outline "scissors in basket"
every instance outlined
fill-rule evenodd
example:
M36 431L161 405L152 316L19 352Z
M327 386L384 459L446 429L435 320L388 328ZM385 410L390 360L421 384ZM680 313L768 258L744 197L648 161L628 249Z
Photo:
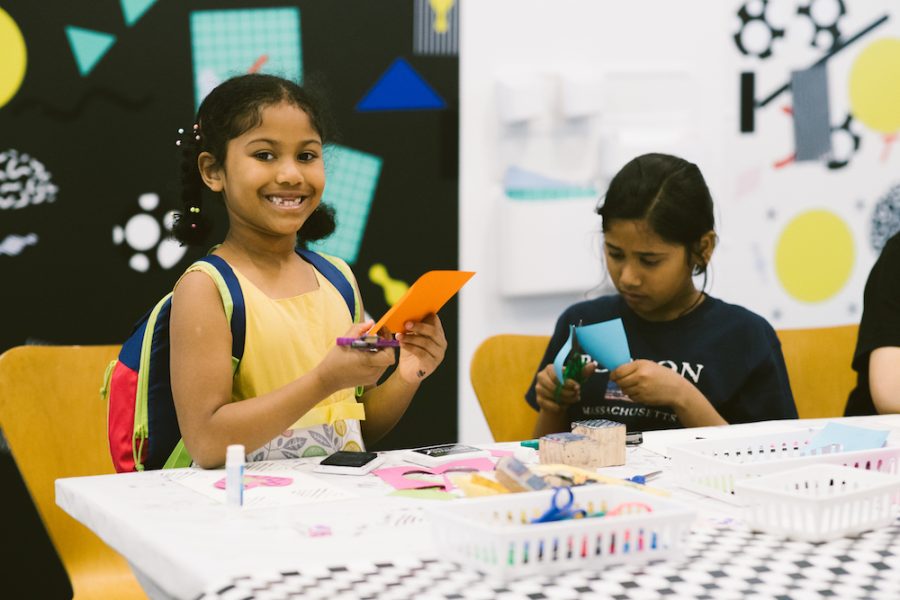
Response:
M541 523L572 519L586 516L586 511L582 509L573 509L574 495L570 487L556 487L551 498L550 507L540 516L530 522L535 523ZM568 496L567 500L560 506L560 494Z

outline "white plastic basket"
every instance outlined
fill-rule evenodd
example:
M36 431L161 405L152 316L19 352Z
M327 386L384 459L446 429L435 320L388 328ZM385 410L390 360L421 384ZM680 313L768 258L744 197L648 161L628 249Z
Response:
M682 555L682 540L689 530L695 515L694 511L672 500L626 488L606 485L573 487L574 507L590 512L611 511L616 507L639 502L652 510L639 509L613 516L580 518L546 523L530 523L550 506L553 490L500 495L447 502L429 508L428 512L437 546L444 550L448 559L501 579L537 574L549 574L571 569L596 567L611 564L643 562Z
M890 524L895 514L892 502L900 488L900 476L835 465L819 464L742 481L735 483L737 494L746 505L745 519L751 529L779 535L796 540L818 542L856 534Z
M818 431L810 430L731 439L705 440L669 446L668 450L672 460L672 472L681 487L735 504L741 503L734 493L735 482L767 474L815 464L834 464L867 470L896 474L900 471L900 447L895 446L863 451L841 452L839 448L810 452L807 447Z

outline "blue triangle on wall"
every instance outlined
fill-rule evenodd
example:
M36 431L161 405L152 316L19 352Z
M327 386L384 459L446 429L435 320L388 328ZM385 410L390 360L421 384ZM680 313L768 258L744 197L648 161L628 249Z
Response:
M106 53L116 40L116 36L111 34L73 26L66 26L65 31L78 67L81 76L87 76L97 63Z
M124 15L127 26L131 26L139 20L147 10L157 2L157 0L120 0L121 7Z
M422 77L413 69L405 59L397 58L356 106L356 110L361 112L378 111L423 110L433 110L446 108L446 103Z

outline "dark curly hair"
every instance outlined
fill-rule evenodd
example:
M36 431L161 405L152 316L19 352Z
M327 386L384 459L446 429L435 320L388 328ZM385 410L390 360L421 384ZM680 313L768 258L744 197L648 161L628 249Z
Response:
M231 78L220 84L207 95L199 107L193 128L183 134L179 147L181 151L181 197L183 208L175 217L173 236L184 245L204 245L212 228L212 221L206 211L201 210L203 195L206 189L198 168L198 157L203 152L209 152L221 165L225 162L228 142L262 123L263 108L286 102L304 111L324 144L331 137L330 119L316 93L284 78L265 74L248 74ZM299 245L322 239L332 234L336 226L334 210L321 203L303 225L297 235Z

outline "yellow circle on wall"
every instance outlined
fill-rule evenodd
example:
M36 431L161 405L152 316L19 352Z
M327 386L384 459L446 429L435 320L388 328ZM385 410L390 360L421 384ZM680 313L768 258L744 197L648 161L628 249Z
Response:
M887 134L893 133L900 129L900 38L888 38L876 41L863 50L854 62L849 74L849 92L851 111L853 116L872 129Z
M24 39L16 23L7 12L0 8L0 107L4 106L17 92L25 75L27 58L27 54Z
M812 210L795 217L783 230L777 244L775 253L776 273L784 289L797 300L811 303L824 301L836 294L848 281L855 258L855 248L853 236L847 224L838 216L828 210Z

